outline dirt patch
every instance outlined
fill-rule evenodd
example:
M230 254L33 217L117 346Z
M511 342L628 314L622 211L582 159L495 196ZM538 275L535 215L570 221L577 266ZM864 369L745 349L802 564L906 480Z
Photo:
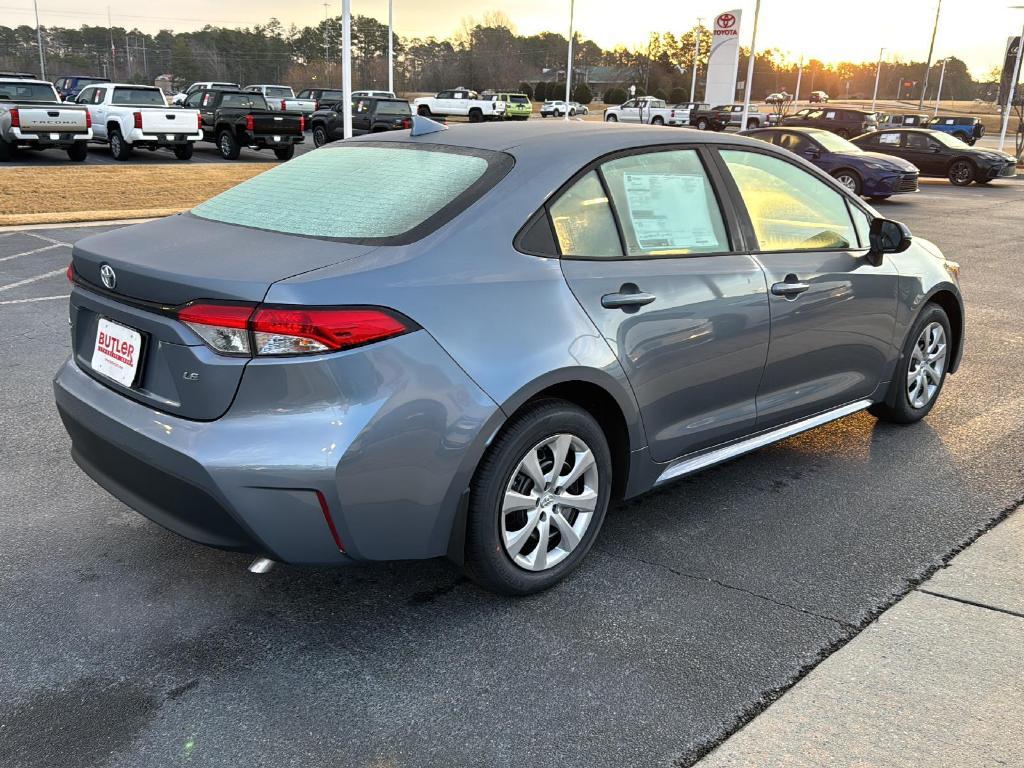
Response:
M191 207L273 166L251 163L183 166L179 167L122 165L0 169L0 225L6 225L99 220L168 215Z

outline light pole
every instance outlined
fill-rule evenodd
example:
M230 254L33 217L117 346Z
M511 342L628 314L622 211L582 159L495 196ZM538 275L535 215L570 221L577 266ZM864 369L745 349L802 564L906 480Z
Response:
M692 64L693 70L692 74L690 99L691 103L695 101L695 93L698 65L700 46L700 36L702 28L702 17L698 17L698 23L695 32L695 40L694 55Z
M566 74L566 92L565 97L566 107L564 120L569 121L569 105L571 92L572 74L573 47L574 27L574 0L570 0L569 32L568 51Z
M325 86L329 88L330 82L330 75L329 36L328 30L329 28L329 3L323 3L325 16L324 21L324 55L325 77Z
M740 125L741 131L746 129L752 90L752 81L754 69L754 62L756 54L756 38L758 25L760 5L760 0L756 0L754 15L754 21L751 45L749 54L746 80L743 110Z
M918 108L919 112L923 109L923 105L929 81L929 77L938 25L942 0L937 0L936 12L928 55L927 59L923 84L919 100Z
M37 38L37 43L39 50L39 59L40 65L41 77L44 81L46 77L44 55L39 19L38 6L37 0L34 0L34 4Z
M948 57L942 60L942 66L940 72L940 76L933 115L933 117L937 116L939 108L944 77L945 70L948 59Z
M393 0L388 0L388 90L394 94L394 62L393 39Z
M873 94L871 111L876 112L876 106L877 96L880 78L880 71L884 50L884 47L880 49L876 70L876 76Z
M351 51L351 0L342 0L342 66L343 116L343 138L348 139L352 137L352 117L351 112L352 102Z
M798 68L798 75L793 102L795 104L799 102L799 97L802 78L803 60L803 56L801 56L800 62Z
M1018 42L1017 56L1013 68L1008 90L1007 102L1003 107L1003 112L1001 124L1000 139L998 149L1002 152L1005 142L1010 114L1012 110L1017 82L1020 74L1022 53L1024 50L1024 29L1022 27L1021 36ZM1011 6L1016 9L1024 8L1024 6Z

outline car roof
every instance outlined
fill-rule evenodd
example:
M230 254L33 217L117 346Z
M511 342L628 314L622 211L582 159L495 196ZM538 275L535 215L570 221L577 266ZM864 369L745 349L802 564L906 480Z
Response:
M26 84L38 84L52 86L54 85L50 82L45 80L13 77L1 77L0 81L11 83Z
M357 137L348 141L397 142L508 152L514 156L532 152L559 153L584 165L600 155L620 150L668 144L683 145L744 143L760 148L763 142L727 133L652 127L647 125L585 121L532 121L468 124L464 123L452 124L446 130L414 137L401 130Z

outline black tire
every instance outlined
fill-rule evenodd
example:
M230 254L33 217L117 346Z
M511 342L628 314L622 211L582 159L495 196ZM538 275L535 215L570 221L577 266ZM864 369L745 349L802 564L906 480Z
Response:
M836 135L844 139L850 139L850 132L845 129L839 129L835 131Z
M860 196L862 189L862 181L857 173L848 169L841 169L836 171L832 174L841 184L852 192L855 196Z
M273 151L276 157L280 161L287 161L293 158L295 153L295 144L289 144L285 146L274 148Z
M190 142L176 145L173 148L173 153L178 160L186 161L191 159L194 153L194 145Z
M760 127L758 120L754 118L749 118L746 126L747 130L755 129Z
M612 486L612 462L607 440L599 425L589 413L564 400L547 399L526 408L506 425L481 461L471 485L470 506L467 522L465 564L467 575L483 587L502 594L524 595L547 589L562 579L580 563L595 541L606 513ZM501 532L501 507L505 494L522 459L543 440L557 434L570 434L582 440L593 454L598 475L597 500L591 521L577 544L562 561L545 570L531 571L517 565L506 551ZM524 546L524 550L532 544L535 553L538 542L531 539ZM558 529L542 515L550 530Z
M131 145L124 141L122 134L118 128L113 128L109 133L108 139L112 156L119 161L126 161L132 156L132 149Z
M607 122L618 122L618 119L616 115L612 114L607 116L606 119Z
M430 118L432 114L430 108L425 105L419 105L417 109L417 115Z
M87 145L85 141L78 141L66 150L67 155L71 161L78 162L82 162L86 160L88 153Z
M966 144L973 144L973 143L965 132L956 132L952 135Z
M16 153L16 146L7 142L0 138L0 162L6 162L12 160Z
M328 143L328 137L326 129L323 125L318 124L313 127L312 132L313 143L316 148L320 147Z
M571 117L575 117L576 115L577 114L575 109L571 109L569 112L569 116Z
M664 125L664 119L660 116L654 116L651 121L651 125L657 125L659 126Z
M218 132L217 143L218 149L223 159L228 160L237 160L240 155L241 148L235 136L230 130L225 129Z
M885 401L871 406L868 411L881 420L899 424L911 424L923 419L931 410L941 394L952 357L952 337L948 316L942 307L934 303L928 303L922 310L906 338ZM923 407L915 408L911 403L908 391L908 378L911 368L914 363L913 353L924 328L934 322L941 325L945 335L946 345L946 356L937 388Z
M964 159L958 159L951 163L948 170L947 177L952 184L959 186L966 186L972 183L976 177L976 169L974 165L970 160Z
M698 130L708 130L710 126L708 119L703 117L697 120L696 126Z
M553 116L556 118L562 117L561 116L561 114L559 110L555 109L553 112Z
M883 195L873 195L869 198L873 201L883 201L890 198L893 195L887 194Z
M479 108L475 108L470 110L468 114L469 122L473 123L477 123L482 122L483 118L482 112Z

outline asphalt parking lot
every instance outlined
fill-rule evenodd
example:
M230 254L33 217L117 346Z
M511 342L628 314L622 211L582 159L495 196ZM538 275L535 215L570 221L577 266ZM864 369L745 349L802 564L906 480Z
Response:
M254 150L247 147L242 148L239 160L235 161L224 160L213 142L202 141L195 144L193 157L187 161L178 160L170 150L160 150L152 151L144 149L135 150L128 161L119 161L114 159L108 146L90 143L88 155L84 165L130 165L142 163L181 165L197 163L254 162L274 163L278 162L271 150ZM14 160L0 167L16 167L77 166L81 164L69 161L65 151L52 149L43 151L20 150ZM296 156L314 149L312 137L307 131L303 144L296 145Z
M329 571L282 566L261 577L246 572L250 557L202 548L168 533L115 501L76 469L52 401L50 378L69 352L64 271L73 241L106 228L53 228L0 234L0 360L5 362L0 398L3 479L0 488L0 759L5 768L33 766L531 766L684 766L721 740L984 528L1024 500L1024 381L1015 362L1024 352L1020 323L1020 260L1024 181L1000 181L981 189L924 181L921 193L878 205L960 262L968 312L966 359L926 421L911 427L884 426L863 412L612 508L593 553L561 586L529 599L505 599L483 592L439 562L410 562Z

